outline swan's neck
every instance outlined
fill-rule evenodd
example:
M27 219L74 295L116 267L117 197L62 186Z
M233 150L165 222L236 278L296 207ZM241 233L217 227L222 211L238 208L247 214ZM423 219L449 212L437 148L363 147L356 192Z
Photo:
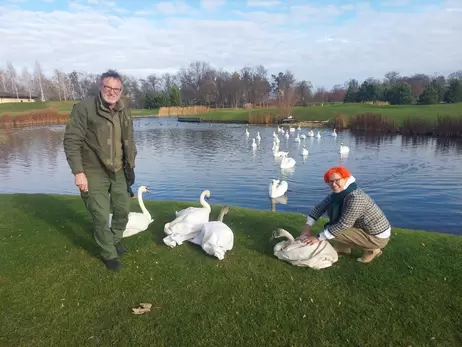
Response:
M146 208L143 201L142 196L142 190L139 190L138 193L138 199L139 205L143 213L143 214L147 215L151 220L151 216L149 212Z
M289 243L294 243L294 238L290 233L285 230L280 233L280 237L285 237L291 242Z
M200 201L201 205L209 211L211 211L211 207L210 206L205 200L205 194L201 194Z
M226 214L224 210L222 210L222 212L221 210L217 219L217 221L222 222L223 222L224 215Z

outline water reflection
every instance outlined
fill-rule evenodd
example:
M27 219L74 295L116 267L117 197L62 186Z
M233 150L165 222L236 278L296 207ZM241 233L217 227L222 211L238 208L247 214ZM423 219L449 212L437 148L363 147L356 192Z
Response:
M141 119L135 121L135 132L138 149L135 190L141 184L149 185L153 192L148 199L197 201L198 194L205 188L211 189L211 203L235 205L268 210L268 182L272 179L283 179L288 182L289 190L282 199L270 200L270 210L302 212L306 213L330 192L323 180L323 174L329 167L340 164L346 165L356 177L358 184L372 196L382 208L395 226L460 233L460 221L462 217L462 204L459 198L462 194L460 175L462 171L462 143L460 139L405 137L398 135L353 134L349 131L340 131L337 137L332 137L330 129L320 129L322 138L308 137L297 144L294 139L298 131L290 133L288 141L279 133L279 151L289 152L289 156L296 160L296 165L288 169L280 169L280 158L275 157L272 148L274 126L249 126L250 137L245 136L245 125L179 123L174 119ZM55 193L78 194L62 148L64 126L16 130L0 134L0 192ZM350 153L346 155L338 153L341 142L350 147ZM261 137L255 150L251 145L259 130ZM309 156L301 156L303 145L309 150Z
M276 205L279 204L285 205L288 203L288 199L287 195L285 195L275 198L269 198L270 202L270 207L271 211L276 212Z

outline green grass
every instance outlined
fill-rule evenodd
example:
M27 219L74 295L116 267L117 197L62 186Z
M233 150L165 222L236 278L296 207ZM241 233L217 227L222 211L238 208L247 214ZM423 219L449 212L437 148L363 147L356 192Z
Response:
M60 112L68 112L70 113L75 102L76 101L52 101L50 102L44 102L22 103L0 103L0 115L7 113L13 115L34 110L42 109L47 108L52 108L57 110ZM158 113L158 109L148 110L150 109L132 109L133 116L154 115Z
M378 113L391 118L399 125L408 117L420 117L426 119L436 119L438 114L443 115L462 116L462 103L450 104L424 105L388 105L350 104L337 103L323 106L303 107L294 107L292 113L297 120L304 121L325 121L333 118L337 114L344 114L348 116L365 113ZM264 114L268 112L275 115L279 113L278 109L274 108L268 109L255 109L251 110L237 109L217 109L206 114L190 116L193 117L199 117L208 120L237 120L239 121L248 120L249 114Z
M124 269L118 273L109 272L95 256L97 252L90 231L90 220L79 197L72 196L12 194L0 196L0 261L2 265L0 273L0 346L7 346L345 346L460 346L462 342L462 280L462 237L421 231L394 229L391 241L381 257L369 264L360 264L352 257L341 256L338 263L330 268L318 271L296 267L279 260L272 255L273 244L268 242L274 227L283 227L297 236L302 229L306 218L302 214L268 212L231 207L224 220L235 232L235 245L222 262L207 255L197 245L186 244L170 249L162 243L164 223L173 219L174 211L192 204L150 200L146 204L155 219L149 230L124 240L129 252L123 256ZM154 307L150 313L139 316L130 313L140 302L150 302ZM220 206L213 206L211 218L216 219ZM133 210L138 211L137 202L133 200Z

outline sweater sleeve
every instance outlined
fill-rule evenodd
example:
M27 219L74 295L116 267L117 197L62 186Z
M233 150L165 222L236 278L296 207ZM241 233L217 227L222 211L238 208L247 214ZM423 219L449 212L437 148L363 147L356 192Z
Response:
M306 224L307 224L311 226L326 212L328 207L331 200L331 196L329 193L329 195L313 208L313 209L308 215Z

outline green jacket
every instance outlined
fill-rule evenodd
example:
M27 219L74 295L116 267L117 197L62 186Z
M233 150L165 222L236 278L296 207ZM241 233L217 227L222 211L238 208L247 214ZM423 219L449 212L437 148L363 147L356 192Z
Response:
M115 160L114 125L111 112L103 103L100 95L88 98L73 106L65 131L63 144L66 157L72 172L74 175L78 173L97 168L104 168L111 172L115 172L114 158ZM119 112L121 127L123 162L125 169L133 169L135 166L135 158L137 153L137 149L133 137L133 123L130 109L124 105L123 101L120 99L113 111Z

